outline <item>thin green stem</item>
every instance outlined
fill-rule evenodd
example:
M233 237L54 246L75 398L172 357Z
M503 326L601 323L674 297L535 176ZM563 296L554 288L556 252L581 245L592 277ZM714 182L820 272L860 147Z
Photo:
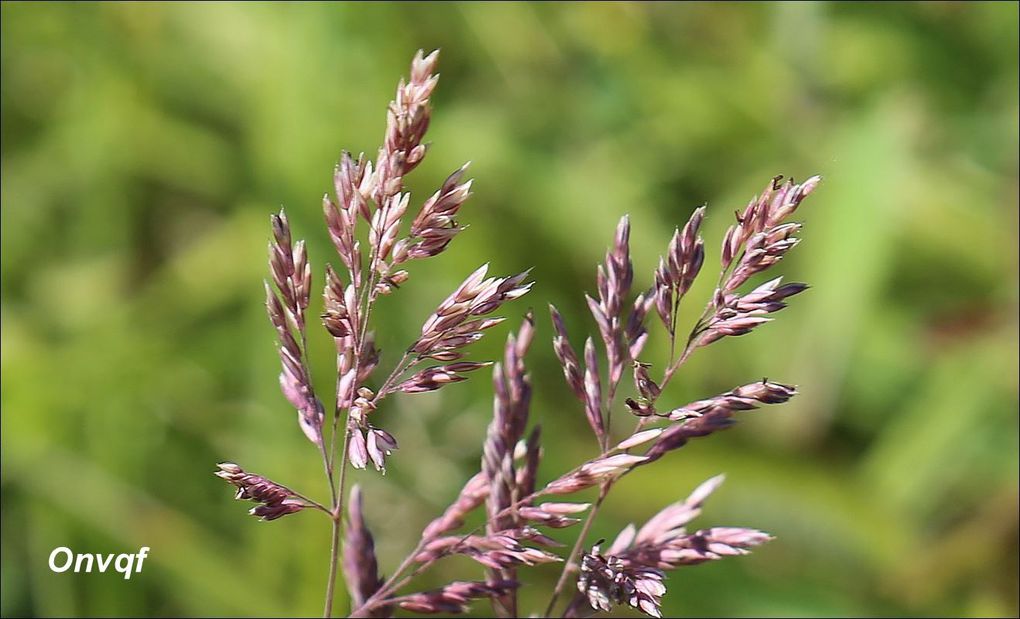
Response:
M330 514L332 530L331 535L331 545L327 584L323 616L327 618L332 615L332 610L339 556L339 548L341 521L339 516L342 499L338 498L334 482L332 463L332 454L336 431L336 423L335 420L331 437L330 455L327 456L325 449L321 449L331 496L332 510L323 510Z
M575 561L582 548L599 510L613 484L613 480L602 483L598 499L589 512L580 532L562 570L551 597L544 612L543 617L550 617L553 609L566 583L568 578L575 568Z
M338 502L334 481L332 464L333 460L332 455L336 431L336 422L334 418L333 429L330 440L330 452L328 456L324 446L320 443L320 448L328 484L330 490L332 510L323 509L330 515L332 523L332 538L329 565L329 572L325 597L324 617L331 617L339 553L338 547L340 530L340 523L337 516Z
M412 351L406 351L403 356L379 388L371 403L376 404L384 398L389 392L393 385L402 374L419 362L420 358L412 358Z
M681 298L678 293L674 298L671 318L671 322L669 330L670 336L670 351L669 358L671 363L674 358L676 342L676 329Z
M339 477L334 488L332 471L334 459L334 448L341 406L339 390L337 396L337 402L331 441L329 475L330 486L333 499L333 519L330 558L324 617L331 615L339 558L342 546L343 512L346 478L348 468L347 463L351 430L349 426L350 409L348 408L343 428L344 436L339 456ZM360 355L356 355L354 369L355 375L357 374Z
M333 417L328 454L325 448L321 449L331 496L331 502L332 508L330 512L332 520L331 543L326 594L325 593L324 617L331 617L340 552L342 521L344 481L347 469L346 465L348 441L350 433L346 418L344 425L344 436L340 464L340 479L337 483L333 472L336 461L336 439L339 428L338 424L343 409L340 397L340 384L341 376L339 370L341 362L341 356L338 352L337 361L338 366L336 392L336 400Z
M292 494L299 499L305 502L312 507L325 513L328 515L332 516L332 512L326 507L320 503L314 500L299 493L295 492L291 490Z
M334 512L332 516L332 527L331 548L329 570L323 615L325 619L332 617L332 612L340 550L341 519L339 513Z
M431 565L435 560L428 561L417 569L410 575L405 578L401 579L402 574L415 562L415 557L425 548L426 540L422 539L412 552L408 554L390 577L362 604L351 612L351 617L358 617L365 616L370 611L374 609L384 600L391 602L387 598L392 592L400 589L427 566Z
M601 486L599 497L588 514L576 541L566 561L544 614L546 618L550 616L557 600L561 594L569 576L576 567L575 562L601 506L616 480L605 481ZM665 389L679 368L689 357L694 350L693 343L697 329L697 325L679 358L672 360L675 353L671 342L670 361L660 385L660 391ZM643 428L646 422L646 418L640 418L637 423L636 431ZM616 386L612 384L610 394L610 409ZM609 453L608 444L603 444L603 456ZM674 307L674 322L677 307Z
M338 517L342 519L342 511L344 496L345 485L348 467L346 466L349 447L349 443L351 434L351 430L345 427L345 431L340 454L340 473L338 483L338 487L336 495L336 508Z
M619 383L619 381L615 381L610 383L608 391L606 407L606 413L605 434L602 441L601 448L604 454L608 449L611 441L612 427L612 404L615 398Z
M343 439L337 464L335 447L336 437L343 404L340 399L339 385L341 378L338 371L337 386L337 398L330 447L330 454L328 463L330 487L333 494L333 524L329 571L324 616L329 617L331 613L339 560L342 549L343 513L348 463L348 454L352 430L350 426L350 406L347 407L343 428ZM357 381L366 337L372 308L377 297L375 293L376 274L374 269L369 277L364 295L364 306L359 313L360 328L356 332L353 344L355 349L354 362L352 370ZM334 464L339 465L339 477L334 488L332 472ZM341 359L338 354L338 366ZM356 383L352 389L358 389ZM375 250L372 254L374 263Z

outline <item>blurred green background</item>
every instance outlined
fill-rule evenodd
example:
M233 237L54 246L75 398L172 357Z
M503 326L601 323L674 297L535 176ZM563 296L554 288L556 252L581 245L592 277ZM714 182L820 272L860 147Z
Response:
M732 215L776 173L827 179L803 207L804 241L778 271L814 286L766 328L697 353L664 398L678 405L766 376L801 386L792 403L745 416L736 429L694 443L618 485L592 535L610 537L721 471L729 476L697 524L747 525L772 531L778 539L751 555L673 572L665 610L673 615L1018 615L1018 481L1018 12L1016 3L836 4L36 4L4 2L2 14L2 615L306 615L320 612L328 547L327 521L314 512L258 524L210 472L226 458L322 499L326 494L319 461L278 390L274 339L261 306L269 212L285 205L297 236L307 238L318 280L324 261L335 261L318 206L341 148L375 154L395 83L417 48L443 48L429 157L409 181L419 201L465 160L471 160L476 194L462 213L470 227L442 257L413 265L411 281L377 313L385 365L416 333L424 317L467 273L486 260L498 274L534 267L535 290L505 311L515 319L534 305L540 330L530 361L537 393L532 416L545 427L545 481L593 453L593 441L552 355L546 303L560 306L576 340L593 328L582 301L620 214L631 213L638 287L645 287L674 227L705 201L709 206L705 233L711 261ZM490 381L480 376L433 394L392 398L381 418L402 444L387 475L358 472L384 572L389 572L474 470L491 410ZM152 547L144 572L125 582L118 574L52 574L46 557L61 544L81 552L121 553ZM328 395L333 361L326 333L312 330L313 372ZM525 608L539 608L559 567L531 570ZM469 561L449 560L423 583L478 576ZM693 289L685 315L690 320L711 290L710 274ZM506 327L475 347L474 358L497 356ZM667 350L660 329L643 356L661 369Z

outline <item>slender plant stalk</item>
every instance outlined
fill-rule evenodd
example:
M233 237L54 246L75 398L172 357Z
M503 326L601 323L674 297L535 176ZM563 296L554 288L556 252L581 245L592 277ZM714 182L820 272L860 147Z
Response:
M587 514L574 545L566 558L564 567L560 574L544 613L544 617L551 617L556 602L562 593L571 572L576 569L576 559L582 547L603 503L616 480L608 480L601 485L597 500ZM679 358L674 361L675 347L675 316L672 325L670 360L659 386L660 390L665 389L679 368L689 357L692 351L691 342L694 336L693 332ZM635 433L643 429L645 423L648 418L639 418L636 425ZM613 383L609 394L610 404L607 409L612 411L612 400L617 387ZM604 448L603 457L608 453L608 440ZM679 303L675 302L673 307L675 314Z
M363 616L363 613L369 612L378 606L380 602L384 599L392 592L400 589L406 582L400 578L405 575L403 574L415 563L414 558L423 549L423 543L419 542L413 551L405 557L405 558L389 578L364 604L357 608L352 610L351 616Z
M333 498L333 517L328 579L324 615L328 619L332 614L332 608L339 558L342 551L342 541L344 502L348 465L348 451L350 443L351 431L349 427L350 410L348 407L343 427L343 439L341 443L339 462L339 478L336 483L336 489L333 491L332 466L329 481ZM331 439L331 460L333 452L337 430L337 420L340 416L338 412L334 417L334 422ZM371 305L367 305L362 316L366 324L371 312ZM364 333L355 340L355 349L361 351L361 344L364 340ZM359 370L360 355L355 356L354 371L356 377ZM341 404L338 398L337 405L338 410Z
M333 465L334 461L334 447L337 430L337 420L339 416L339 411L335 411L333 416L332 429L330 435L330 445L328 455L324 447L321 449L327 481L331 497L331 508L329 512L331 520L331 544L323 615L326 619L332 616L332 612L338 566L340 537L341 533L340 512L340 504L341 500L334 485ZM341 467L342 472L347 467Z
M350 431L345 429L340 456L340 472L338 484L338 491L334 491L332 519L331 544L327 588L325 602L324 617L330 617L332 613L332 607L339 559L342 548L341 541L343 522L343 492L345 485L347 469L346 462ZM332 490L332 479L330 485Z
M323 617L328 619L332 614L336 580L337 580L338 562L340 552L341 520L340 515L334 512L332 516L331 531L331 544L329 570L325 598Z
M574 568L574 562L584 544L600 508L612 486L612 482L605 482L600 488L598 498L590 510L585 520L557 581L550 599L542 616L551 618L553 609L566 584L568 577Z

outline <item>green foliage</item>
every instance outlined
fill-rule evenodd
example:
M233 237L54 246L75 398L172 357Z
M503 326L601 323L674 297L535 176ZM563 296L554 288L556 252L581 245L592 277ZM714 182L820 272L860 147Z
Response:
M150 4L2 4L2 607L2 615L307 615L320 607L328 549L327 523L311 511L265 525L249 518L211 470L225 458L319 498L324 494L319 463L277 388L273 336L261 306L269 212L286 205L296 236L307 238L317 280L332 253L318 207L340 149L373 151L382 135L385 104L416 48L443 48L431 153L410 183L419 201L466 159L477 182L461 219L472 225L442 257L416 266L398 298L381 303L379 339L389 364L437 302L482 261L501 274L534 266L535 289L509 313L556 302L575 335L592 330L581 297L622 213L631 213L637 286L645 287L674 227L706 200L708 263L730 218L775 172L827 179L804 206L804 241L781 270L815 286L766 328L698 353L662 401L680 404L765 376L802 386L793 403L747 416L738 429L689 446L621 484L593 531L610 537L629 521L641 521L712 474L727 471L729 481L709 504L702 522L761 527L779 538L749 557L685 569L671 576L665 610L674 615L1015 615L1017 611L1018 360L1017 285L1018 16L1016 3L862 4ZM394 398L383 415L401 444L386 479L358 471L384 571L390 570L474 470L490 408L490 383L481 376L432 395ZM593 453L583 415L563 384L550 346L537 344L530 360L537 394L533 415L544 427L547 478ZM131 552L152 547L145 570L128 582L113 574L52 574L45 559L60 544L82 552ZM330 385L331 345L324 333L312 341L313 376ZM711 288L709 275L692 290L685 315L691 321ZM498 355L502 330L474 348L476 359ZM655 330L644 360L661 365L667 353ZM430 580L475 568L451 559ZM537 342L548 342L552 331L542 315ZM558 568L539 572L549 586Z

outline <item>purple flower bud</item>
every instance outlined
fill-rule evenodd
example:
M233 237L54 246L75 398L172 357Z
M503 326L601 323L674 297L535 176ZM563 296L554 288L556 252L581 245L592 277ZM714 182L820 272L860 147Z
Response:
M397 442L390 434L383 430L376 428L370 428L368 432L367 446L367 453L377 470L385 473L385 457L391 455L392 451L397 449Z
M225 462L217 465L219 470L214 474L238 488L234 498L241 500L250 500L260 504L251 509L249 513L266 521L274 520L288 514L297 512L309 506L306 502L286 487L261 476L247 473L239 466L230 462Z
M365 437L361 430L357 428L350 429L351 434L349 439L348 454L348 458L352 466L357 469L364 469L367 464L369 456Z

